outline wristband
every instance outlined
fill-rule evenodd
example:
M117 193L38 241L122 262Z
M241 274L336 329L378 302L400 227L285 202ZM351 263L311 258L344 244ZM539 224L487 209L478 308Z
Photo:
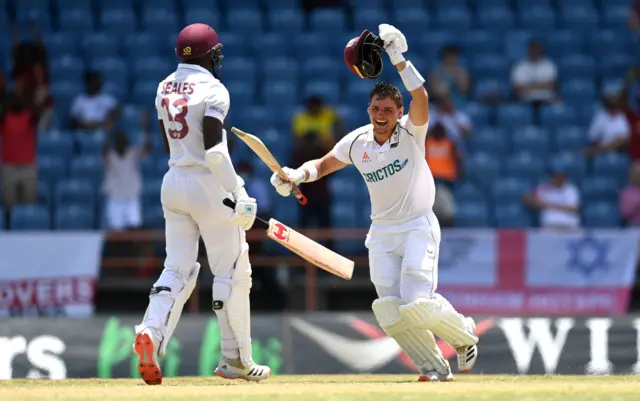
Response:
M411 62L407 61L405 67L399 74L406 88L409 92L413 91L421 87L425 82L424 78L421 75L415 68Z
M309 177L304 181L307 182L312 182L316 180L318 175L318 173L317 169L314 164L315 163L309 162L305 162L300 168L307 171L309 173Z

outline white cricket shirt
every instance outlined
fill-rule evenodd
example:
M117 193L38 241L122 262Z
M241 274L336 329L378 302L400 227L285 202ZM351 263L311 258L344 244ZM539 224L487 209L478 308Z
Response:
M435 197L435 187L434 180L425 158L425 139L429 124L417 127L412 124L406 114L399 121L395 131L387 142L380 146L374 141L373 128L371 124L359 128L349 133L336 144L332 151L333 155L342 162L354 165L361 174L367 186L370 196L372 213L371 218L374 223L384 225L401 223L425 214L432 209Z
M216 118L223 122L229 110L230 104L229 93L223 84L213 76L211 72L199 66L180 63L176 71L159 83L155 103L159 120L163 121L169 145L170 153L169 166L201 166L208 167L205 157L205 151L203 139L203 117L208 116ZM223 130L223 143L227 143L226 132Z

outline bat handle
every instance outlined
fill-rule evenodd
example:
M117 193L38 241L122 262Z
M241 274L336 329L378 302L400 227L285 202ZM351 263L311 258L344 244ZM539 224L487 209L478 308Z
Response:
M305 195L301 192L299 188L294 186L292 189L292 191L294 195L298 200L300 204L305 205L307 204L307 199Z

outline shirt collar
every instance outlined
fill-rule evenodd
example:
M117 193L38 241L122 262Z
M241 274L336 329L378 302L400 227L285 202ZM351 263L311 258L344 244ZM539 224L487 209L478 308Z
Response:
M367 133L366 143L374 149L377 149L381 151L387 151L392 147L396 147L399 142L399 130L400 124L398 122L394 131L388 140L384 144L380 145L374 140L373 126L372 123Z
M178 65L178 69L186 69L195 71L213 76L212 72L198 65L192 64L183 63L179 63Z

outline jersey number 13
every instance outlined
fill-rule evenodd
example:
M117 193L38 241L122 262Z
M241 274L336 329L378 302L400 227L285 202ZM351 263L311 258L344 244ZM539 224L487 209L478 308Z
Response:
M167 112L168 119L171 123L169 127L166 127L170 137L174 139L181 139L187 136L189 129L186 119L186 116L188 112L187 100L184 98L178 98L172 103L168 97L164 97L161 102L162 107L164 107ZM178 112L176 113L172 113L172 108ZM179 130L178 127L182 127Z

